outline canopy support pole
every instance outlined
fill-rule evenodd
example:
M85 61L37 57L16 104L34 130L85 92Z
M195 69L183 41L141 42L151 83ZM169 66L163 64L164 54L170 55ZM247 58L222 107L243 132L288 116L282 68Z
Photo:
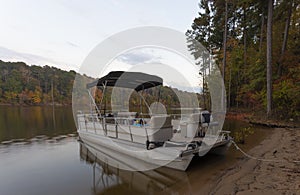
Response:
M102 96L100 102L100 117L101 115L101 108L102 104L105 94L107 82L106 80L105 83L101 86L103 86ZM105 116L105 112L104 110L104 114ZM105 103L106 104L106 100ZM106 109L106 105L105 106Z
M147 107L150 114L151 116L152 114L152 112L149 105L143 96L138 92L139 96L141 97L140 100L140 106L141 104L141 99L144 99L142 100L146 103L145 104Z
M97 112L101 114L99 111L99 110L98 106L97 106L95 101L92 95L91 96L91 92L89 89L87 90L91 100L91 106L90 104L91 108L91 113L92 111L92 102L94 104Z

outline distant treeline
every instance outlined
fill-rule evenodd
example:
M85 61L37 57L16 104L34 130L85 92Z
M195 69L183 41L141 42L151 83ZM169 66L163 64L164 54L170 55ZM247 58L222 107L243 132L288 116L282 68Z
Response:
M72 101L72 94L73 84L76 74L80 77L78 81L84 83L85 83L89 80L94 80L89 77L80 75L73 71L65 71L54 67L44 66L43 67L34 65L29 66L22 62L4 62L0 60L0 104L27 105L71 105ZM176 107L181 105L177 96L181 94L185 102L184 103L188 105L192 105L192 101L189 95L191 93L180 91L180 90L164 86L162 87L160 93L158 89L149 89L144 91L143 95L148 104L158 100L158 94L160 97L160 102L169 107ZM135 92L130 99L130 106L140 106L140 99ZM101 91L97 90L96 100L99 104L102 95ZM108 93L105 99L107 104L109 105L111 100L110 94ZM81 97L85 91L76 92L76 99Z
M0 60L0 103L5 104L19 104L34 105L61 104L71 104L72 96L72 91L73 83L76 73L75 71L64 71L54 67L44 66L44 67L33 65L29 66L22 62L4 62Z

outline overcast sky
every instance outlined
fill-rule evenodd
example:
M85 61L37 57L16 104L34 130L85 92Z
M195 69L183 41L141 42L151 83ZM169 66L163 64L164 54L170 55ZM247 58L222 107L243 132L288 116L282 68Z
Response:
M67 70L77 70L80 65L91 50L104 39L118 32L135 27L150 25L168 27L180 31L184 33L191 25L198 12L198 1L194 0L124 0L39 0L0 0L0 59L6 61L23 61L29 64L44 65L46 64Z

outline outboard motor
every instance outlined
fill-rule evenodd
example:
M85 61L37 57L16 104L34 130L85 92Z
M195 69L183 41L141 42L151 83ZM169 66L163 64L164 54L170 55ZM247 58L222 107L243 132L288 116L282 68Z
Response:
M201 112L201 123L203 124L204 123L208 123L209 124L210 123L211 115L208 111L205 111Z
M208 128L209 124L211 121L211 113L209 111L205 110L201 112L200 113L200 122L201 124L198 131L198 136L200 137L204 137Z

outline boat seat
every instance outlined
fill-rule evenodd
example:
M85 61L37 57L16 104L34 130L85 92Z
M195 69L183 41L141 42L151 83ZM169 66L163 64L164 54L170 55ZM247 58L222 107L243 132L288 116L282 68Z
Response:
M151 128L156 129L163 128L172 127L171 117L168 115L159 115L157 116L152 116L149 123Z
M149 129L147 126L147 132L149 137L149 141L152 142L163 142L171 139L173 135L173 130L171 122L171 117L168 115L159 115L157 116L152 116L150 121L149 124Z

